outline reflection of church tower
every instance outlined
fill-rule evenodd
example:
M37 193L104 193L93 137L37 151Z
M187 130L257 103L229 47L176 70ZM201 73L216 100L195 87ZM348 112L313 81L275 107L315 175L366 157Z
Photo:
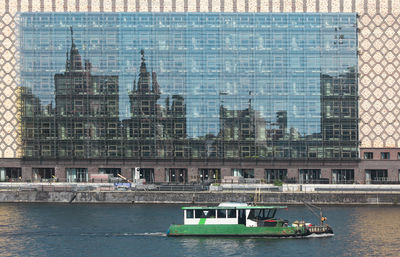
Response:
M119 139L119 95L118 76L113 76L103 75L99 76L91 74L91 65L87 59L83 67L82 60L74 41L72 27L71 28L71 48L67 57L64 74L55 74L54 78L55 82L56 123L58 138L58 147L57 152L59 157L87 158L108 157L119 156L121 152Z
M128 144L126 155L134 157L146 157L155 156L156 148L156 141L162 133L162 128L159 124L160 114L160 109L157 104L157 102L160 97L160 92L156 74L155 72L152 73L150 79L150 74L147 70L144 54L144 50L141 50L141 64L138 82L134 81L132 92L129 93L131 118L125 122L124 126L127 127L127 136L128 140L131 139Z
M140 70L138 82L134 81L133 89L130 95L129 94L131 109L131 115L134 116L140 115L142 116L146 115L148 119L152 117L147 116L149 115L153 116L157 114L157 106L156 108L157 101L160 97L160 92L156 74L155 72L152 73L152 77L150 82L150 74L147 70L144 55L144 50L141 50L142 60Z
M152 157L184 157L184 142L176 139L186 139L186 107L183 97L179 95L167 96L165 109L160 106L157 102L160 98L161 94L155 71L151 75L147 70L144 54L144 50L141 50L141 64L138 82L134 81L133 88L129 94L131 118L124 121L124 126L126 130L126 156L143 158Z
M78 72L82 71L82 62L81 57L77 48L74 42L73 36L73 32L72 27L70 28L71 32L71 46L69 60L68 57L68 52L67 52L66 71L74 72Z

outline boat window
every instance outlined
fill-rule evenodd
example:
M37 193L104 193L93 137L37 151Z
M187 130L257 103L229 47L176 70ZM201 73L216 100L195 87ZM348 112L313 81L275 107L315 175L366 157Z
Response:
M186 218L194 218L194 214L193 210L186 210Z
M256 219L260 220L273 218L275 216L276 210L277 209L269 209L271 210L263 209L252 209L249 214L248 217L248 219Z
M255 211L256 210L250 210L249 214L247 218L250 219L255 219L256 218Z
M268 219L271 218L275 217L275 216L277 209L270 209L268 212L268 214L266 218Z
M244 209L240 209L239 211L238 224L241 224L246 225L246 210Z
M263 211L264 210L258 210L252 209L252 211L251 209L247 218L250 219L254 220L255 219L262 219L264 218Z
M206 218L216 218L216 210L214 209L210 209L212 210L205 210L204 212L206 216Z
M195 218L205 218L205 214L204 214L203 210L195 210Z
M226 214L227 210L225 209L218 209L217 212L217 218L226 218Z
M228 218L236 218L236 210L235 209L232 209L228 210Z

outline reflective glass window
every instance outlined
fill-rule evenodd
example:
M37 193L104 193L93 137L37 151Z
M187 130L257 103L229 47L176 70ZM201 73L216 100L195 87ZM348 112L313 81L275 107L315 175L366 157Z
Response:
M356 13L102 13L19 13L20 82L22 95L22 132L25 158L68 158L201 159L358 159L357 21Z

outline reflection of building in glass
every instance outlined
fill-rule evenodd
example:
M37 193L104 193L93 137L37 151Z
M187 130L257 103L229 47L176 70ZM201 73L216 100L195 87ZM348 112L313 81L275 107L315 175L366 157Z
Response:
M39 97L35 96L30 88L22 88L21 99L24 105L22 112L22 125L24 129L22 132L24 147L24 157L38 156L51 157L54 152L55 147L54 138L56 137L55 132L54 112L51 104L45 106L41 104L41 101Z
M55 84L55 101L56 105L55 118L56 129L55 133L56 137L56 151L51 155L63 158L83 158L116 157L122 155L121 142L120 127L118 114L119 110L119 97L118 76L96 75L91 75L91 64L87 59L84 64L72 37L72 45L67 58L65 72L62 74L56 74L54 78Z
M157 141L162 135L162 127L159 126L161 114L160 106L157 103L160 97L160 92L155 71L150 78L150 74L147 70L143 50L141 50L142 60L140 68L139 78L137 84L135 80L133 83L133 88L129 95L130 105L130 112L131 118L128 120L124 120L124 129L126 129L126 142L125 153L127 157L146 158L150 158L157 155Z
M150 72L147 71L143 50L141 50L141 64L138 82L134 81L133 90L129 93L130 102L131 118L123 121L124 130L126 131L125 157L148 158L163 158L184 157L184 139L186 139L186 108L183 97L179 95L167 96L165 100L165 107L158 103L161 94L160 87L157 81L157 75L153 71L150 79Z
M218 142L219 148L217 146L218 152L218 157L227 158L233 158L242 157L247 158L251 157L256 158L260 158L259 154L261 155L265 152L262 148L266 146L266 127L267 123L266 120L260 117L260 113L253 109L250 102L247 109L241 110L229 110L222 106L220 108L220 123L219 125L221 129Z
M325 163L346 160L345 169L354 168L358 161L357 123L357 45L356 14L337 14L333 16L317 14L226 14L210 13L168 14L162 13L155 15L151 13L91 14L69 13L61 16L50 14L21 14L21 32L24 38L21 48L25 62L22 68L24 86L31 91L31 96L26 95L25 108L39 113L25 118L23 130L41 131L36 139L23 138L26 145L25 157L33 163L54 159L80 161L79 166L55 161L55 176L71 181L87 181L93 172L145 178L153 182L170 182L179 183L222 178L229 175L259 178L268 173L269 180L288 178L292 180L314 181L325 175ZM35 63L41 43L30 39L37 15L43 20L47 20L55 36L44 29L40 37L51 38L49 49L54 49L55 53L42 50L53 63L40 62L31 67L28 63ZM74 38L65 41L65 26L75 26ZM88 60L83 62L77 47L80 51ZM70 49L65 63L65 48ZM309 176L307 170L316 170ZM39 86L31 81L41 81ZM141 58L134 57L140 52Z
M354 67L349 67L347 72L336 76L332 76L325 74L321 74L321 109L322 116L321 120L322 132L322 139L324 143L323 150L328 158L356 158L358 155L358 100L356 72Z
M161 149L163 149L165 153L160 153L158 157L171 158L175 158L173 157L181 158L185 157L190 159L190 150L187 146L186 135L186 106L184 97L180 95L172 95L170 99L169 95L166 100L165 111L165 117L162 122L164 130L163 139L161 145Z

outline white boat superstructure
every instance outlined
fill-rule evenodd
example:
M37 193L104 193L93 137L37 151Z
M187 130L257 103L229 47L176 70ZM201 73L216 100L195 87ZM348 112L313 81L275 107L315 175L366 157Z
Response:
M184 225L225 225L242 224L248 227L255 227L260 226L259 221L273 219L278 208L287 208L284 206L252 206L245 203L229 202L225 202L213 207L202 207L198 206L194 207L183 207L184 219Z
M250 205L246 203L236 202L223 202L219 204L218 207L239 207L248 206Z

